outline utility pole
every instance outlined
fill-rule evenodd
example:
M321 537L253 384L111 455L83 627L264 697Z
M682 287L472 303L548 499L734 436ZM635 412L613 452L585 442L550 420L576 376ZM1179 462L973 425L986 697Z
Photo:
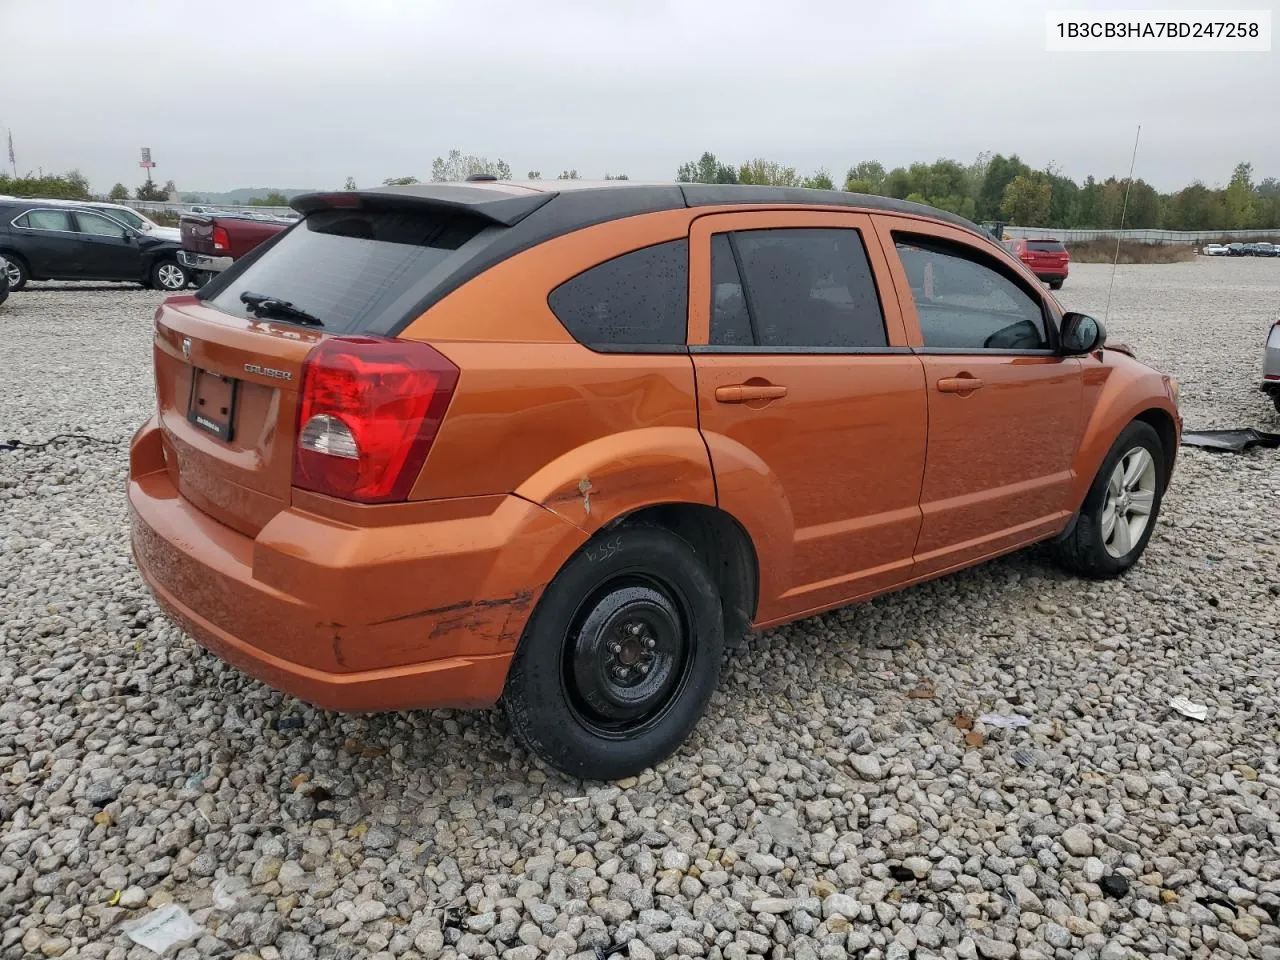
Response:
M155 165L152 161L150 147L143 147L141 150L142 159L139 165L146 170L147 184L149 189L152 184L151 170Z

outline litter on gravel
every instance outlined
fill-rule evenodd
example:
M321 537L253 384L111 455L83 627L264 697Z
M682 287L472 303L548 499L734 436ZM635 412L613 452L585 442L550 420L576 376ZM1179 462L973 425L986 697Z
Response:
M141 946L162 956L175 946L193 941L203 933L203 928L196 923L182 906L174 903L161 907L125 928L128 937Z
M1209 713L1206 705L1196 703L1183 696L1179 696L1170 699L1170 706L1183 716L1200 721L1204 721Z

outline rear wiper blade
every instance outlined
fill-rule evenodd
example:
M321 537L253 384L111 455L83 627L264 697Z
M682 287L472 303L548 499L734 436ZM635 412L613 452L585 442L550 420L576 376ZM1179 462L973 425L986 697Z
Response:
M304 324L323 327L323 322L317 317L297 307L293 303L266 295L246 291L241 293L239 298L257 317L272 316L284 319L291 319Z

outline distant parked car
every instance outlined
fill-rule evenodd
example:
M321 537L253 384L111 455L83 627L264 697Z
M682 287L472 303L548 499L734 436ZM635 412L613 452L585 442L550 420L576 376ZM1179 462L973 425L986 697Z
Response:
M177 261L178 243L132 229L111 217L80 204L54 204L36 200L0 201L0 253L8 262L7 273L11 290L21 290L29 280L77 280L130 281L172 292L182 290L189 282L189 274Z
M1259 242L1255 244L1255 256L1270 257L1280 256L1280 245L1269 243L1271 242Z
M197 214L187 213L180 217L181 250L178 255L179 261L196 276L197 285L201 285L214 275L221 272L261 243L287 227L293 221L283 218L252 214Z
M1229 252L1227 245L1212 243L1206 245L1201 251L1204 256L1227 256Z
M1270 396L1278 412L1280 412L1280 320L1276 320L1270 329L1264 350L1264 356L1261 386L1262 391Z
M1227 245L1228 255L1233 256L1243 256L1247 255L1246 244L1239 242L1233 242Z
M158 238L176 242L181 239L177 227L164 227L151 220L143 214L125 205L106 202L70 200L59 198L27 198L47 205L81 207L104 213L135 230Z
M1040 280L1048 282L1051 289L1055 290L1060 289L1068 276L1069 254L1063 243L1055 239L1029 239L1015 238L1011 243L1010 249Z

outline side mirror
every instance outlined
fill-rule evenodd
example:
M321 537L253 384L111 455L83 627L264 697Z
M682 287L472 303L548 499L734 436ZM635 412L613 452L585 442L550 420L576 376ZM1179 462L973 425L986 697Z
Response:
M1061 343L1063 352L1069 355L1080 355L1090 353L1103 347L1106 341L1106 331L1102 322L1090 316L1081 313L1069 312L1063 316L1061 328Z

